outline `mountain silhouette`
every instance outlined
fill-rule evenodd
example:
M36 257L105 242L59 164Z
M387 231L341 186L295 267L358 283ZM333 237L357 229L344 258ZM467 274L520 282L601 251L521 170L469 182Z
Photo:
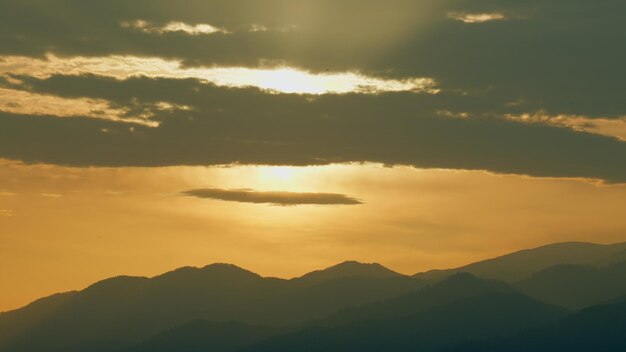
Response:
M622 332L626 286L626 244L598 245L579 243L562 243L519 252L455 269L410 276L401 275L378 264L365 264L349 261L291 279L267 278L230 264L213 264L202 268L184 267L152 278L121 276L100 281L80 291L59 294L38 300L21 309L0 314L0 352L88 352L235 351L381 351L439 351L448 348L454 351L517 351L510 346L525 346L531 350L544 351L566 343L553 336L588 336L589 341L600 338L607 342L607 352L613 346L622 346L616 331ZM598 329L589 326L584 319L597 322ZM483 277L506 277L506 282ZM573 309L594 306L574 314Z
M398 275L381 276L379 266L372 276L369 269L363 271L364 276L359 276L361 271L329 269L328 281L324 281L325 271L316 273L314 282L310 279L299 279L287 280L264 277L229 264L215 264L202 268L182 268L153 278L135 277L117 277L101 281L81 291L70 295L62 303L55 299L45 299L19 310L0 315L0 326L11 326L11 333L0 340L0 350L21 351L75 351L92 350L105 346L110 349L118 348L141 341L157 333L193 320L228 321L238 321L249 324L297 325L312 319L318 319L347 306L396 296L422 286L421 282L414 278ZM19 323L27 317L28 324ZM361 267L353 263L349 267L356 268ZM51 308L41 309L49 304ZM37 314L41 310L47 314ZM342 271L348 276L341 276Z
M574 264L600 266L626 260L626 243L607 245L577 242L566 242L553 244L531 249L523 250L495 258L482 261L454 269L436 270L416 274L413 276L426 280L435 281L443 279L457 272L468 272L482 278L488 278L513 283L523 280L540 271L561 264Z
M479 341L463 344L447 350L449 352L552 352L556 351L579 352L619 352L626 351L626 334L623 333L626 326L626 296L612 303L591 307L565 318L558 322L547 326L527 330L505 339L497 339L489 341Z
M245 324L238 322L220 322L220 323L198 320L181 325L154 336L145 341L130 348L122 350L125 352L171 352L175 351L194 352L204 352L208 351L217 352L232 352L261 341L286 331L285 329L263 326L254 326Z
M418 313L431 308L446 305L458 300L495 292L513 292L513 288L506 284L498 281L480 279L468 273L458 273L445 280L419 290L414 291L386 300L355 307L349 307L332 314L328 318L314 323L319 325L330 326L342 325L361 320L384 319L407 316Z
M304 284L311 284L326 281L337 278L353 277L385 278L402 276L400 274L389 269L377 263L366 264L353 261L347 261L337 265L321 270L311 272L300 277L294 280Z
M55 311L68 302L77 292L67 292L40 299L33 302L23 309L2 313L0 313L0 341L7 341L16 338L22 332L33 328L43 319L55 313Z
M548 303L557 304L572 309L579 309L605 302L623 295L626 291L626 261L603 267L597 267L582 265L575 265L567 264L555 266L538 272L528 279L521 282L516 285L522 292Z
M359 321L336 327L311 327L301 331L277 336L244 349L245 352L318 351L435 351L445 347L467 341L493 338L510 335L526 328L545 325L556 321L565 315L565 310L545 304L513 291L507 292L492 292L455 301L451 303L423 310L419 313L395 318Z
M510 286L496 281L479 279L469 274L458 274L442 282L407 295L378 304L366 304L360 308L360 319L333 325L314 325L299 329L286 330L249 326L239 323L219 323L195 322L181 326L158 335L124 352L201 351L234 351L237 346L248 352L265 351L406 351L416 350L432 351L461 342L511 335L525 328L545 325L556 321L565 315L566 311L558 307L547 305L514 291ZM391 310L391 315L379 313Z

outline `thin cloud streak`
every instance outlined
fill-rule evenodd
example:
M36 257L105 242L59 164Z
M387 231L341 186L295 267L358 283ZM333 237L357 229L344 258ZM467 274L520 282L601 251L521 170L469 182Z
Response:
M448 13L448 18L463 22L464 23L472 24L481 23L492 21L496 21L505 20L506 18L504 14L496 12L490 13L471 13L453 12Z
M626 142L626 117L618 118L590 118L585 116L569 115L550 115L544 111L540 111L535 113L527 113L519 115L507 114L506 118L513 121L524 123L542 123L555 126L560 126L570 128L577 131L582 131L612 137L624 142Z
M61 118L76 117L85 117L141 125L149 127L158 127L158 122L148 120L153 116L149 114L135 116L129 116L130 112L128 109L113 107L111 102L101 99L79 98L70 99L51 95L47 95L12 89L0 88L0 111L10 113L43 116L49 116ZM158 105L157 109L165 110L170 109L170 105Z
M313 205L355 205L364 204L359 200L342 194L326 193L309 193L287 192L272 191L268 192L251 190L252 189L240 189L234 190L209 188L197 189L181 192L181 195L205 199L210 199L236 202L260 204L268 204L282 206Z
M48 198L62 198L63 196L62 194L52 193L41 193L40 196Z
M121 23L121 28L130 28L139 30L146 33L155 34L160 34L180 32L190 35L208 35L216 33L222 33L226 34L229 32L224 29L207 24L196 24L194 25L177 21L172 21L161 27L154 25L147 21L143 20L135 20L137 21L127 22L125 21Z

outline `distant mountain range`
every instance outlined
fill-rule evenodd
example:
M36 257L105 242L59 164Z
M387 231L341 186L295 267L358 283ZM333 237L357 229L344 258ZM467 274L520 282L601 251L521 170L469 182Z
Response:
M122 276L99 282L81 291L60 294L38 300L23 308L0 314L0 352L87 352L304 351L459 351L518 351L510 346L531 346L525 351L542 351L565 343L559 336L594 339L601 337L607 341L606 349L587 349L597 351L610 351L616 346L626 347L626 338L621 339L615 331L626 332L626 244L604 245L581 243L561 243L523 251L458 268L405 276L379 265L347 262L290 280L264 277L229 264L215 264L202 268L182 268L151 278Z
M395 273L381 266L347 262L327 269L290 280L263 277L232 265L216 264L201 268L182 268L153 278L131 277L117 277L99 282L79 292L73 292L40 300L24 308L0 315L0 350L31 351L46 347L46 351L75 351L94 350L104 345L118 347L145 339L156 333L193 320L228 321L279 326L295 326L312 319L318 319L349 305L356 305L396 296L424 286L422 281Z
M427 280L440 280L458 272L467 272L479 277L493 279L511 283L517 282L528 278L539 271L561 264L571 264L595 266L603 266L626 260L626 242L617 244L607 245L577 242L567 242L548 245L537 248L523 250L495 258L482 261L464 266L459 268L442 270L432 270L427 272L415 274L415 277Z
M602 267L594 267L589 265L563 264L547 268L520 282L515 285L520 291L548 303L560 305L572 309L579 309L608 301L626 292L626 261L616 263Z

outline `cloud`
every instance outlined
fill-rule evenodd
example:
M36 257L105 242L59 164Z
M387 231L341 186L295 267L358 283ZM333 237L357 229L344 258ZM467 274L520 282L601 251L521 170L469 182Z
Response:
M477 169L537 176L597 178L612 182L626 182L625 142L594 133L610 134L626 114L626 88L621 79L625 74L626 48L622 44L624 1L611 0L599 7L586 0L531 1L527 0L396 0L393 5L373 0L317 0L257 2L238 0L223 2L189 0L184 7L171 0L108 1L87 6L83 1L46 2L27 0L0 4L0 85L5 89L63 99L90 99L103 102L126 117L146 116L159 127L130 126L114 119L95 119L90 109L72 119L57 119L53 109L6 109L0 113L0 157L35 163L39 162L78 166L135 166L244 164L301 165L359 162L408 165L423 168ZM192 35L180 31L156 35L119 26L139 19L158 29L176 21L192 27L202 23L227 30L230 34ZM504 13L508 20L470 26L446 17L448 13L479 14ZM527 123L509 117L544 111L546 116L578 116L587 119L581 124L570 118L564 123ZM299 96L282 92L306 92L316 96Z
M285 192L265 192L246 189L232 190L207 188L205 189L197 189L185 191L180 194L205 199L212 199L226 201L261 204L268 204L284 206L309 205L357 205L363 203L356 199L342 194L324 193L307 193Z
M0 111L17 114L63 117L86 117L155 127L159 124L150 120L152 114L148 113L133 115L129 109L125 108L113 107L111 102L100 99L77 98L71 99L50 95L39 94L21 90L0 88Z
M0 55L16 55L42 58L48 53L63 57L154 57L181 62L185 67L237 67L260 68L278 64L311 73L332 72L358 72L364 76L399 80L425 76L436 81L439 89L478 95L489 95L492 99L514 101L524 99L527 111L545 110L551 114L595 116L626 116L625 88L621 79L625 74L626 48L622 44L623 13L626 9L625 1L609 0L599 6L587 0L555 0L549 1L513 0L395 0L392 5L375 0L345 0L339 5L332 1L318 0L256 2L233 0L228 2L192 0L181 6L173 0L133 1L113 0L90 6L79 0L47 1L24 0L3 3L0 7ZM171 22L181 22L189 25L206 24L232 32L228 35L155 35L120 27L120 23L141 19L160 28ZM480 14L515 14L514 20L492 21L487 25L468 25L447 19L447 13ZM274 30L250 32L253 25L263 28L294 28L288 31Z
M626 116L620 119L598 118L591 118L583 116L567 115L549 115L542 111L534 113L527 113L519 115L507 115L507 118L516 121L527 123L541 123L559 126L563 126L577 130L613 137L626 143Z
M41 193L40 196L48 198L62 198L63 196L62 194L50 193Z
M0 157L17 160L79 166L143 166L252 164L275 165L316 165L350 162L368 162L429 168L472 169L537 176L594 178L614 182L626 182L626 143L610 138L550 125L522 123L506 119L506 114L514 114L519 107L509 107L504 101L497 105L490 99L444 92L434 95L427 94L391 93L376 95L321 95L314 98L296 95L266 94L256 89L224 89L189 79L185 80L134 78L122 81L97 77L54 77L44 80L25 79L25 84L38 92L69 97L85 96L106 99L120 106L133 106L138 100L148 105L165 100L191 109L174 111L158 111L153 120L160 122L158 128L137 127L131 132L125 124L93 119L59 119L4 113L0 113ZM440 115L442 111L466 111L471 118L458 119Z
M16 76L20 75L38 78L47 78L54 75L83 75L87 74L119 79L127 79L134 76L145 76L153 78L194 79L219 86L230 87L255 87L273 92L308 94L340 94L349 93L374 94L385 92L397 92L410 91L418 93L437 93L436 84L433 79L413 77L401 79L383 79L352 72L328 73L313 73L288 67L253 68L239 67L183 67L181 61L165 60L155 57L149 58L129 56L85 57L60 58L53 55L47 55L46 59L10 56L4 57L0 56L0 74Z
M222 28L218 28L207 24L197 24L193 25L182 22L172 21L160 27L143 20L137 20L133 21L124 21L120 24L122 28L131 28L139 30L146 33L153 33L160 34L176 32L180 32L192 35L207 35L217 33L223 33L227 35L228 31Z
M488 22L491 21L498 21L503 20L506 18L504 14L498 12L486 13L471 13L455 12L451 12L446 15L452 19L471 24Z
M12 210L4 209L0 209L0 216L9 217L11 217L15 215L13 211Z

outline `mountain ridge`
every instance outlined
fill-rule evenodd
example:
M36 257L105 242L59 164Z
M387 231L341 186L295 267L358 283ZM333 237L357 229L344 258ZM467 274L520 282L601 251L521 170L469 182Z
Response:
M566 264L606 265L619 260L626 253L626 242L610 244L601 244L585 242L559 242L517 251L492 258L483 260L452 269L438 269L417 273L412 276L428 280L440 280L456 272L469 272L480 277L495 279L507 282L514 282L524 280L534 273L555 265Z
M325 352L336 351L437 351L454 342L461 342L475 339L491 338L516 332L522 329L554 322L566 315L563 309L545 304L514 291L508 292L492 292L464 298L439 306L432 307L408 316L399 316L383 319L362 320L332 328L313 327L296 332L273 337L244 349L245 352L275 352L300 350Z
M438 280L400 274L379 264L348 261L290 279L265 277L232 264L216 263L201 267L182 267L153 277L131 276L118 276L96 282L82 290L46 297L16 310L0 314L0 349L15 352L57 352L80 352L100 346L128 346L146 339L158 332L196 320L218 322L237 321L245 326L306 327L335 327L366 319L401 319L408 314L420 314L426 310L453 304L457 300L468 300L491 292L506 295L513 301L522 299L513 297L522 288L515 279L522 272L536 274L538 288L522 290L527 298L547 304L562 303L560 297L572 290L558 291L556 295L550 296L550 274L556 272L559 280L575 283L577 277L590 277L586 270L567 270L580 267L580 262L594 264L612 262L621 258L626 244L602 245L569 242L550 245L521 251L447 271L447 275ZM508 273L510 264L518 265L518 273L506 282L481 276L504 261L504 266L496 274ZM592 296L595 300L616 298L626 294L619 285L608 294ZM618 277L622 271L617 269L608 278ZM244 328L227 331L256 332ZM592 266L591 275L602 270ZM550 270L544 267L554 263L558 264Z
M389 274L381 265L366 265L353 262L316 273L314 278L290 280L267 278L230 264L213 264L201 268L183 267L151 278L127 276L119 276L99 281L73 294L52 309L50 314L36 314L36 308L47 304L47 299L0 316L0 327L11 326L23 316L33 315L28 324L19 325L9 333L0 334L0 349L12 351L28 351L46 346L45 350L80 351L95 348L91 343L115 346L119 346L143 340L156 332L196 319L206 319L218 321L239 321L247 324L296 325L315 318L320 318L349 304L357 304L397 295L419 287L420 280L406 276ZM375 268L373 275L368 271L361 268Z
M0 312L0 317L4 314L20 310L29 306L34 303L56 295L82 291L91 287L106 283L112 280L137 279L161 279L186 272L197 273L220 269L243 273L249 273L251 277L256 277L281 281L305 281L312 277L322 276L341 268L354 267L366 268L377 276L410 276L430 280L438 280L457 272L472 272L473 267L497 262L503 259L522 254L531 253L541 250L566 246L580 246L602 248L615 248L608 256L608 261L620 261L623 255L626 260L626 242L610 244L602 244L573 241L569 242L560 242L517 251L496 257L483 260L459 267L450 269L435 269L410 275L405 275L389 269L378 263L367 263L351 260L345 261L320 270L315 270L289 279L272 276L263 276L234 264L217 262L201 267L185 266L153 276L120 275L99 280L81 290L75 290L56 293L36 300L28 304L18 308ZM548 265L535 270L537 272L559 264L579 264L561 260L552 265ZM347 272L344 276L359 275ZM362 270L361 274L366 271Z

